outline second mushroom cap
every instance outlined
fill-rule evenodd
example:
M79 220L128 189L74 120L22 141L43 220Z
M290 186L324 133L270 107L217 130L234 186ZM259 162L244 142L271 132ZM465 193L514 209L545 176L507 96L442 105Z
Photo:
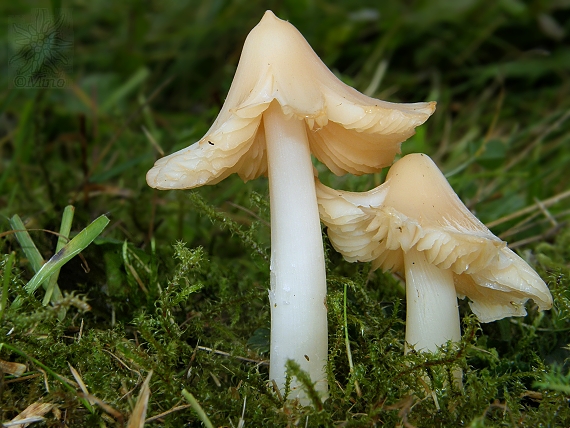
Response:
M427 261L441 269L452 270L457 295L470 298L470 306L481 322L489 322L509 316L522 316L526 314L524 303L531 297L542 311L552 306L552 298L546 284L528 264L511 250L473 215L460 200L433 161L425 154L409 154L398 161L391 167L384 184L368 192L358 193L338 191L317 183L317 193L321 218L328 227L328 233L334 247L349 261L371 261L374 268L404 272L404 254L412 249L424 253Z

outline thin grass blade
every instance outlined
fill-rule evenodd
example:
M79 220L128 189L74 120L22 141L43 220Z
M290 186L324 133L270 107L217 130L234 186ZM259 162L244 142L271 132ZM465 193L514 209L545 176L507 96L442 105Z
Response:
M123 85L113 92L107 99L100 107L100 111L106 112L113 107L123 99L145 81L150 74L149 68L142 67L133 74L130 79L126 81Z
M183 389L182 394L184 397L190 404L206 428L215 428L211 422L203 409L193 395L185 389Z
M86 248L104 229L110 221L105 215L102 215L85 228L58 252L46 263L42 267L28 283L25 287L26 291L31 294L38 288L43 281L54 273L58 269Z
M64 210L61 223L59 235L56 247L56 253L62 249L68 241L69 236L73 220L75 208L69 204ZM59 277L60 269L58 268L50 277L43 301L43 306L47 305L51 301L56 301L60 300L62 296L57 281Z
M10 224L15 233L16 238L29 262L36 274L41 268L44 263L43 258L34 243L26 229L24 224L19 216L16 213L10 220Z
M15 256L15 252L12 252L9 256L4 266L3 279L2 289L2 293L0 297L0 322L2 319L7 306L8 292L11 276L12 266L14 262Z

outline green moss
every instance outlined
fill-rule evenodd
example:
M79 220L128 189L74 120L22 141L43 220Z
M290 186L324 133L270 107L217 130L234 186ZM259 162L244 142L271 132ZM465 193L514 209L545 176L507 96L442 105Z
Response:
M161 285L154 305L138 312L125 328L103 329L94 327L93 318L71 305L65 319L58 322L55 308L37 306L29 313L10 314L9 324L15 328L7 343L43 363L60 376L70 378L69 364L78 371L91 393L128 416L135 402L123 397L139 387L146 372L153 370L151 409L156 414L179 405L183 387L192 392L214 424L224 424L228 418L236 422L246 402L245 420L254 425L307 423L311 426L331 426L342 420L348 427L375 424L395 425L404 422L415 426L514 426L514 421L539 421L541 417L554 425L570 417L566 401L567 376L556 370L550 372L536 353L542 340L539 334L549 317L533 312L520 322L526 327L514 330L517 346L501 355L487 345L490 339L473 316L464 318L463 338L459 346L451 345L434 354L423 353L403 355L403 323L398 301L388 306L381 304L382 296L393 296L395 284L389 276L376 274L375 282L385 285L380 292L369 284L366 269L352 279L330 275L328 301L331 344L329 365L330 397L322 406L317 402L313 408L300 408L291 403L282 403L267 382L267 368L245 344L255 333L254 325L268 322L264 289L248 290L245 283L238 281L234 272L209 259L202 248L190 249L180 242L173 247L177 266L171 278ZM71 420L81 427L102 420L104 411L96 407L91 415L79 401L79 396L48 375L49 393L45 388L43 375L25 382L26 401L47 400L66 407ZM4 389L5 418L15 415L24 389L17 382ZM354 370L350 371L344 342L343 285L348 284L348 326ZM181 410L164 418L167 427L198 419L190 410ZM259 300L255 314L240 310L235 300ZM291 363L290 374L299 378L311 392L311 386L296 366ZM455 386L452 375L457 368L463 370L463 389ZM26 361L3 348L0 352L0 359ZM31 363L29 372L38 374L38 367ZM17 286L19 274L14 272L12 282ZM83 319L82 332L78 332L78 320Z

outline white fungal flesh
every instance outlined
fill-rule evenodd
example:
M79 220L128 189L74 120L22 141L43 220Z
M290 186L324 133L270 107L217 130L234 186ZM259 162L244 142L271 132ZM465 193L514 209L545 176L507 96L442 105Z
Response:
M270 379L274 380L282 391L285 385L285 365L288 359L292 359L308 372L318 391L325 397L327 389L325 368L328 347L326 299L326 283L323 246L313 176L313 169L305 127L300 119L294 118L286 119L278 104L274 103L264 112L269 169L271 219L271 288L269 293L271 309ZM294 379L290 398L299 398L303 404L309 404L298 382Z
M433 352L448 341L458 342L461 338L459 314L458 310L457 297L453 280L453 273L449 270L441 269L428 262L424 253L412 248L404 254L406 286L406 352L410 350L409 346L418 351L423 350Z

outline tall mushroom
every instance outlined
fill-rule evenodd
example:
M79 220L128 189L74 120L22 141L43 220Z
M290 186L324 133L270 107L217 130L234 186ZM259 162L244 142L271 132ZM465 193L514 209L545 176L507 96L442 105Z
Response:
M380 268L405 274L407 310L406 323L406 342L417 350L435 351L449 340L459 341L461 337L457 297L468 297L471 308L481 322L489 322L510 316L525 316L524 302L532 298L541 311L552 307L552 297L546 285L534 270L482 224L463 204L433 161L425 154L410 154L397 161L389 170L385 183L367 192L357 193L338 191L317 183L317 194L321 218L328 227L328 233L333 246L349 261L371 261L373 269Z
M264 175L269 175L271 218L271 288L269 293L271 311L270 378L275 380L280 390L284 389L286 360L293 359L308 373L318 389L326 396L327 384L324 368L327 356L326 280L320 224L313 176L312 153L336 174L350 173L359 174L374 172L391 163L402 141L413 135L415 127L423 123L434 111L436 103L394 104L367 97L341 82L320 60L296 28L267 11L261 21L247 36L231 88L217 119L203 138L191 146L158 160L147 176L148 185L160 189L187 189L218 182L235 172L245 181ZM303 397L298 384L293 384L291 398Z

